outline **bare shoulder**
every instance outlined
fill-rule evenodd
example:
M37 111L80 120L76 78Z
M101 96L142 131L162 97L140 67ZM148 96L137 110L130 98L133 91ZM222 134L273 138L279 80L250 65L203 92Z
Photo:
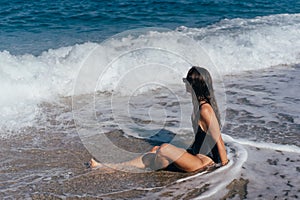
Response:
M200 119L198 123L204 131L207 131L208 127L212 124L211 123L213 119L214 121L215 115L214 111L210 104L204 104L201 106L200 115Z
M214 111L210 104L206 103L207 104L203 104L201 107L200 114L202 118L206 118L209 117L210 119L213 114L214 116Z
M202 129L203 130L206 132L209 130L210 134L219 135L220 133L220 127L216 116L214 110L211 106L210 104L203 104L201 107L200 114L200 118L199 122L198 122Z

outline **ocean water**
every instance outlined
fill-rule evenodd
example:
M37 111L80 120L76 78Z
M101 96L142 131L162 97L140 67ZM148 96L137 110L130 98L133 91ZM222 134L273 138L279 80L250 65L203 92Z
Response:
M173 198L220 199L224 198L249 199L298 199L299 195L300 139L299 79L300 71L300 1L224 1L220 0L192 1L131 1L35 1L29 2L1 1L0 14L0 128L1 152L0 198L33 198L38 194L46 194L61 198L91 197L96 198L128 191L142 191L142 195L133 198ZM222 131L231 162L228 166L218 169L211 173L201 173L165 184L154 183L137 186L129 179L127 188L108 186L95 187L89 191L76 189L88 187L79 181L72 190L68 188L75 178L89 176L89 172L84 171L80 165L75 169L58 159L63 157L67 144L72 150L73 161L79 163L87 162L82 146L94 157L104 162L126 161L148 150L128 151L123 148L123 138L150 139L160 142L170 142L183 147L189 146L193 136L190 119L192 108L190 96L186 91L182 79L192 64L205 67L211 72L222 119ZM106 134L117 130L122 130L118 146ZM64 183L64 191L49 190L48 184L57 189ZM103 155L107 148L112 148L108 156ZM83 145L76 150L78 144Z

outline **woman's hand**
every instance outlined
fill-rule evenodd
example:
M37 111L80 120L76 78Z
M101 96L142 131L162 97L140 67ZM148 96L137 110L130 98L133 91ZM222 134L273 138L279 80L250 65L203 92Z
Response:
M227 165L230 161L228 158L226 161L222 161L221 164L223 166Z

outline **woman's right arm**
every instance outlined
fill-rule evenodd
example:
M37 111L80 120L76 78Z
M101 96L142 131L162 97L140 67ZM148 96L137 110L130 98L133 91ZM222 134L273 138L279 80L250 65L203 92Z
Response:
M222 166L223 165L226 165L228 162L228 160L225 146L221 135L220 128L218 121L212 108L209 104L207 104L202 106L200 114L201 115L199 124L203 130L209 134L211 134L212 137L216 143L220 157Z

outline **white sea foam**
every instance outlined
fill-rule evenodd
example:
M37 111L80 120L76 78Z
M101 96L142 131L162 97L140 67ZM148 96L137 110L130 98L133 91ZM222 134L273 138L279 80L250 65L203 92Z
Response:
M299 63L300 57L300 14L281 14L261 17L257 17L253 19L241 19L239 18L230 20L226 19L215 24L204 28L193 28L181 27L178 29L187 35L195 38L206 51L217 67L225 74L229 74L249 70L267 68L271 66Z
M1 86L0 95L0 121L1 119L0 130L4 131L7 129L14 129L20 126L30 125L38 111L37 106L41 101L50 101L60 96L67 96L72 94L72 84L79 67L80 62L86 54L87 51L97 44L86 43L86 44L62 48L55 50L50 49L49 51L43 53L38 57L28 54L20 56L15 56L6 51L0 52L0 82Z
M295 153L300 153L300 148L298 146L292 145L284 145L271 143L261 142L256 142L243 139L234 139L234 141L243 145L246 145L259 148L275 150L279 151Z
M157 66L146 71L147 79L151 81L156 80L157 83L162 83L166 87L170 84L183 84L179 78L184 76L190 65L197 65L206 66L217 80L219 75L232 74L249 70L260 69L278 65L288 65L300 62L300 14L292 15L275 15L250 19L241 19L223 20L216 24L203 28L191 28L181 27L174 31L161 32L157 31L147 31L139 36L125 35L99 44L93 43L87 43L46 51L38 56L28 54L15 56L6 51L0 52L0 83L2 87L0 94L1 129L6 129L30 123L38 111L36 105L42 101L51 101L60 96L71 96L73 92L76 78L82 74L80 70L84 64L89 70L84 76L97 81L97 85L92 88L87 80L87 88L81 88L80 93L86 93L97 90L104 91L114 91L117 87L111 82L118 82L119 78L132 71L133 67L139 66L146 67ZM134 92L129 87L136 86L131 82L126 89L121 82L117 85L122 92L129 95ZM167 69L158 74L159 63L161 68ZM90 60L97 62L97 66ZM134 75L139 78L139 73ZM86 62L87 56L90 61ZM173 75L169 76L170 70Z

